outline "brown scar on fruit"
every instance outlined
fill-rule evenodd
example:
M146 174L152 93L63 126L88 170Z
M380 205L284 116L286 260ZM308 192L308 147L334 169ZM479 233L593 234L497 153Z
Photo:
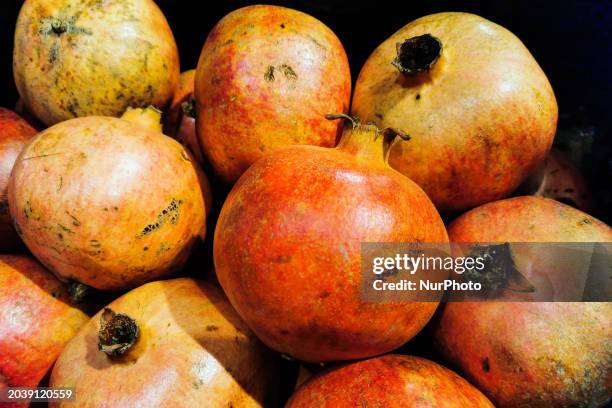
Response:
M286 64L281 64L278 68L285 76L288 79L293 80L297 80L298 76L295 72L292 67Z
M271 82L274 81L275 77L274 76L274 66L270 65L269 65L266 70L264 74L264 78L267 82Z
M165 208L158 214L156 222L147 225L137 234L137 238L141 238L149 234L162 227L166 222L170 222L172 224L177 224L180 214L180 207L183 203L182 200L178 200L173 198L170 204Z
M135 320L126 314L116 313L111 308L105 308L102 313L100 321L100 329L98 333L98 349L106 354L110 357L115 357L122 356L132 348L139 338L139 328Z

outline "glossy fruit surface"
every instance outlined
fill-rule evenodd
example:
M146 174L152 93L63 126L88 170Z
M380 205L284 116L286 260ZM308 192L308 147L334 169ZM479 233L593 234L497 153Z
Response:
M438 305L434 302L363 302L360 296L361 277L360 254L362 242L448 242L442 220L427 197L418 186L405 177L389 168L385 161L383 137L373 126L360 126L347 127L338 148L330 149L312 146L295 146L267 155L251 167L236 184L225 202L215 231L214 258L217 276L234 307L261 339L272 348L305 361L314 362L360 358L388 352L406 342L424 326Z
M451 371L431 361L417 357L391 354L334 368L309 380L296 391L287 404L285 408L308 408L312 407L329 408L370 407L403 408L421 407L442 408L492 408L493 406L487 398L469 383Z
M297 144L304 144L333 147L341 130L340 123L327 121L325 115L331 113L347 112L350 100L351 82L347 58L341 43L331 30L315 18L300 12L283 7L258 5L239 9L225 16L211 31L202 50L197 69L195 83L198 134L202 148L216 172L228 183L233 183L254 162L265 154L279 148Z
M412 139L395 145L390 154L389 162L391 166L409 177L424 189L440 211L459 211L501 198L513 191L544 157L551 146L557 123L557 104L550 84L535 60L518 38L504 28L476 15L464 13L439 13L420 18L406 25L381 44L372 54L363 67L356 83L351 112L365 122L372 121L382 128L387 127L398 129L410 135ZM415 70L409 73L400 72L410 68Z
M238 408L262 407L263 399L272 375L270 357L263 346L236 314L219 289L207 284L186 278L148 283L124 295L107 306L117 316L133 319L138 328L138 336L132 345L120 356L110 356L100 350L101 321L105 312L101 310L67 346L55 365L50 381L51 387L74 387L78 403L99 407L226 407L230 406ZM71 407L74 403L51 403L52 407ZM108 324L113 327L112 318Z
M70 305L68 289L62 283L33 259L27 256L0 255L0 389L7 387L36 387L55 361L66 344L88 320L87 316L78 309ZM27 406L27 404L7 404L11 407Z

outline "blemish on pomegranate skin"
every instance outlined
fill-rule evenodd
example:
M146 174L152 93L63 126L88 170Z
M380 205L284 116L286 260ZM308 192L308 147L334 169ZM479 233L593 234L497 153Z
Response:
M489 359L490 358L486 357L482 360L482 367L484 372L486 373L490 372L490 364Z

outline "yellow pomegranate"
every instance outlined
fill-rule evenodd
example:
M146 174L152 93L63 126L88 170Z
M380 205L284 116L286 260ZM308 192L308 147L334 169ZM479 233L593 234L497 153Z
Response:
M132 0L114 1L92 0L25 0L16 23L13 63L14 78L20 95L27 107L43 122L48 125L72 118L92 115L119 116L129 107L144 107L152 105L162 109L172 98L179 79L179 61L177 48L170 28L163 14L152 0Z

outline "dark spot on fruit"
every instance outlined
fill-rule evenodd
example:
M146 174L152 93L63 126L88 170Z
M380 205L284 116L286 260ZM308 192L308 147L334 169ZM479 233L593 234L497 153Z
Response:
M482 365L483 371L487 373L490 372L490 364L489 359L490 358L486 357L482 360Z
M287 263L291 261L292 260L292 256L290 255L281 255L277 257L272 260L276 263Z
M383 119L383 115L382 114L377 112L376 114L375 112L375 117L382 120Z
M205 329L206 329L206 331L210 332L217 331L219 330L218 326L212 325L207 325Z
M271 82L274 81L275 77L274 76L274 66L269 65L266 70L264 74L264 78L267 82Z
M280 27L283 29L285 28L285 24L283 23L279 25L281 26Z
M330 296L331 294L331 292L329 291L325 291L320 294L319 293L319 298L324 299Z
M593 223L591 219L587 217L583 218L579 223L581 225L589 225Z
M415 98L416 100L420 100L421 96L420 94L417 94Z
M146 251L148 251L149 247L148 246L144 246L143 250Z
M292 67L286 64L281 64L278 68L284 75L287 79L292 80L297 80L298 76L295 72Z

